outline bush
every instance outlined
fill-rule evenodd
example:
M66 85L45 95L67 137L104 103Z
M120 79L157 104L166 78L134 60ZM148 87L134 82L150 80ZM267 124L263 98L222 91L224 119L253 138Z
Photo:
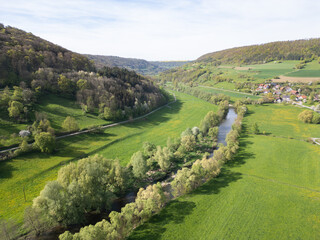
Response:
M55 137L50 134L51 133L45 132L41 132L35 136L35 140L34 145L40 149L42 151L40 152L44 152L51 153L55 148Z
M305 110L299 114L298 117L299 120L304 122L305 123L312 123L313 117L313 111L309 110Z
M62 128L67 132L74 132L79 130L79 126L75 118L68 116L67 116L62 125Z

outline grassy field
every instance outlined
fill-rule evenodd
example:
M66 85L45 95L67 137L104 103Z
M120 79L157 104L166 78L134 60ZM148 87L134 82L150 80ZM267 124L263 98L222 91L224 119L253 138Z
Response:
M258 122L261 130L266 131L270 135L251 135L246 132L242 134L240 150L235 159L224 167L221 175L190 194L183 196L172 202L148 222L135 230L129 239L229 239L320 239L320 160L320 147L300 140L310 137L320 135L319 126L301 123L297 119L298 113L304 110L292 106L270 105L268 106L250 106L250 110L244 121L245 130L254 122Z
M221 89L215 89L208 87L198 87L198 89L204 91L215 94L223 94L229 96L231 101L235 101L239 99L247 98L248 97L252 99L257 99L261 98L258 96L254 96L250 94L241 93L233 92L227 90Z
M320 77L320 65L318 61L313 61L311 62L306 64L306 66L302 69L298 71L295 71L291 73L287 74L285 74L286 76L295 77Z
M129 161L132 154L142 148L142 143L146 141L152 142L158 145L165 145L168 137L177 137L188 127L197 126L209 110L217 110L217 106L211 104L191 96L176 92L177 102L160 110L143 120L108 129L102 134L85 134L64 139L58 141L57 151L51 155L39 153L28 154L6 162L0 162L0 218L12 219L21 223L25 207L32 204L32 199L39 195L39 193L47 182L56 179L57 173L60 167L69 162L74 161L85 156L95 154L101 154L108 158L118 158L122 165L126 165ZM25 203L23 193L23 187L25 187L27 200Z
M70 116L74 117L77 121L79 125L80 129L86 128L92 126L107 124L111 121L106 121L102 119L98 118L98 114L92 114L88 113L84 114L79 105L75 101L50 94L40 100L41 104L36 105L36 111L40 112L45 113L50 121L53 128L58 131L62 131L62 124L66 117Z
M89 114L91 113L84 114L79 105L73 100L65 98L50 94L40 99L38 104L35 105L35 111L40 112L46 114L47 118L51 122L51 126L58 132L62 132L62 124L66 117L70 116L74 117L77 121L79 125L80 129L87 128L91 126L106 124L110 123L110 121L106 121L102 119L98 118L98 114ZM12 134L18 134L20 130L27 129L27 126L32 124L32 121L28 123L21 124L12 122L12 119L8 118L7 113L0 112L0 136L4 136L8 137ZM19 143L22 139L18 138L17 139L9 140L0 142L0 147L8 146Z
M295 65L299 63L299 61L285 61L281 63L277 62L272 62L264 64L248 65L244 66L252 69L244 72L254 72L254 77L258 79L270 79L280 75L284 75L288 73L293 72L294 70Z

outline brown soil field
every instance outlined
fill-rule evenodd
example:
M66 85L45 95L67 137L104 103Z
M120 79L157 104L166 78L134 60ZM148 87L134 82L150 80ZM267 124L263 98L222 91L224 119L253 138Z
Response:
M272 79L273 82L302 82L304 83L315 82L319 81L320 83L320 77L290 77L281 75L280 77L279 75L279 79Z
M235 70L249 70L252 68L248 67L235 67Z

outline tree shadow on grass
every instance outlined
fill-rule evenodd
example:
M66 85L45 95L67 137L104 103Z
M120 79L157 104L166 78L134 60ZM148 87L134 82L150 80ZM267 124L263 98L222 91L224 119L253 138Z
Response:
M161 235L165 232L166 228L164 226L169 223L179 224L183 223L186 216L192 213L196 206L194 202L185 201L179 200L174 200L169 203L160 213L154 216L146 223L138 227L134 232L128 239L150 240L150 239L154 240L161 239Z
M186 197L182 197L169 203L161 212L139 227L134 231L128 239L156 239L154 240L161 239L162 234L166 231L166 224L170 223L182 224L186 216L191 214L196 206L194 202L188 201L183 201ZM188 194L188 199L192 198L192 196L203 195L210 195L219 194L221 190L242 179L242 173L236 171L232 168L238 167L246 163L246 161L254 157L253 153L248 151L248 146L254 143L249 140L252 136L245 134L245 128L241 135L240 143L238 152L233 159L225 164L221 171L220 175L216 178L214 178L192 192Z
M62 167L62 166L89 156L96 154L105 149L118 142L141 134L142 133L135 133L137 134L132 134L115 140L104 145L94 150L87 153L83 151L79 151L79 148L76 149L71 147L64 148L59 151L52 156L56 156L67 157L67 156L72 157L71 158L65 161L61 161L61 162L43 171L39 172L31 177L27 179L24 179L24 181L28 181L36 179L41 176L55 169ZM51 155L43 155L42 153L41 157L45 158Z
M228 169L224 168L223 168L219 176L209 181L191 193L190 196L202 194L200 195L207 195L216 194L220 193L221 189L228 187L230 183L235 182L241 179L242 178L242 174L238 172L234 172Z
M12 176L12 172L17 169L7 163L7 161L0 161L0 179L9 178L13 177Z

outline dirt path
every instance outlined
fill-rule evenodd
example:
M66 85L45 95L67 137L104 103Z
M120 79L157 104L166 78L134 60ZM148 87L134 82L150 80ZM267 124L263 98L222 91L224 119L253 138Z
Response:
M320 113L320 111L315 110L311 107L303 105L302 103L292 102L292 104L298 106L309 109L318 113Z
M311 138L314 143L318 145L320 145L320 138Z
M104 129L113 127L136 121L144 118L166 107L171 107L168 105L170 105L176 102L176 97L174 93L172 93L174 98L174 101L168 103L148 113L144 115L133 119L106 125L98 126L99 128ZM95 129L87 129L89 130L84 130L68 134L56 137L57 140L69 137L87 133L97 130ZM19 149L19 147L15 147L11 148L0 151L0 154ZM30 143L29 145L31 145Z

